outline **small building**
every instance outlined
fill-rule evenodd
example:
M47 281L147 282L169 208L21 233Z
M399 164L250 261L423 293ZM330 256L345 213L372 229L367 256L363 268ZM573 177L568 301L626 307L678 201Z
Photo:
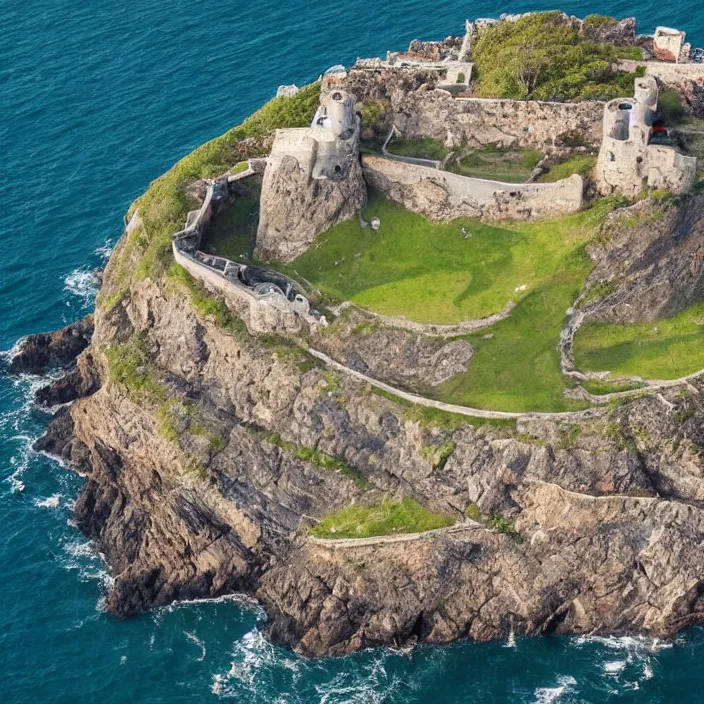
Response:
M653 48L655 56L658 60L679 63L686 63L690 60L691 44L686 43L686 33L678 30L666 27L657 27L653 39Z
M613 100L607 103L604 111L603 138L596 169L597 187L602 194L620 193L632 198L637 196L645 189L666 189L678 194L691 190L696 178L697 158L684 155L669 141L665 127L654 123L658 102L658 84L652 76L635 79L635 98L625 98Z

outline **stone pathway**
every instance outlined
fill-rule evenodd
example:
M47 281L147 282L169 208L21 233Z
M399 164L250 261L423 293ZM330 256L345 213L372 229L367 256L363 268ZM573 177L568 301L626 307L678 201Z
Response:
M444 528L436 529L418 533L401 534L389 536L379 536L367 538L345 539L307 537L308 542L329 548L353 548L357 547L366 548L381 545L410 542L446 535L456 534L471 530L484 529L482 525L467 518L463 523Z

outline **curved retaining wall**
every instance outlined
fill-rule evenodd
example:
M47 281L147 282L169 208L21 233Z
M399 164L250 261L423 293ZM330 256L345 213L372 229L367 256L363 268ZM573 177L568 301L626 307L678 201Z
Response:
M364 156L362 164L366 181L406 208L435 220L450 220L461 217L481 218L491 220L513 219L524 220L565 214L578 211L583 205L583 179L578 174L554 183L510 184L467 177L448 172L373 156Z

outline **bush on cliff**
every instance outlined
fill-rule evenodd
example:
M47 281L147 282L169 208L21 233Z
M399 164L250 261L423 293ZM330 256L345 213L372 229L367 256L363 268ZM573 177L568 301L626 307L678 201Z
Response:
M516 22L502 22L488 29L479 37L473 50L473 56L478 76L476 92L479 97L552 100L609 99L633 94L633 75L613 71L612 64L618 58L640 58L640 50L596 43L585 39L576 26L565 22L560 12L546 12L527 15Z

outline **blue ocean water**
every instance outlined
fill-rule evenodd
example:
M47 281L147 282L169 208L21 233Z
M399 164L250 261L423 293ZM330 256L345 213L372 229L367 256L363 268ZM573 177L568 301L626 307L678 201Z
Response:
M0 350L9 350L21 335L62 326L92 309L96 289L91 270L102 265L120 233L123 213L150 181L199 144L234 125L274 94L278 83L307 83L328 66L405 47L412 37L434 39L462 31L464 17L553 8L553 0L523 0L506 5L487 0L464 4L451 0L395 0L384 5L368 0L271 0L200 3L177 0L0 0L0 237ZM704 632L693 629L669 644L638 638L584 639L553 638L420 649L411 654L372 651L341 659L311 662L266 642L261 636L262 614L236 599L176 605L127 621L117 621L101 609L110 578L102 559L71 523L71 509L83 481L54 461L31 452L31 443L44 429L49 417L30 403L31 392L42 380L34 378L9 379L0 362L0 703L87 702L144 704L218 701L299 703L388 702L692 702L702 700ZM695 45L704 46L701 0L686 0L668 7L652 0L576 2L564 0L561 8L571 13L602 12L620 16L639 15L641 32L663 23L688 30Z

